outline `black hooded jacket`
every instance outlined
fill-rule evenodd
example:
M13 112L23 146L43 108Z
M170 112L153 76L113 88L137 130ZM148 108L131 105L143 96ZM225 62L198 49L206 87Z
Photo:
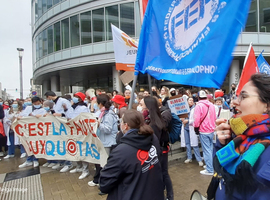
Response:
M134 129L122 137L118 146L111 152L106 165L101 171L99 183L101 192L108 193L107 200L147 200L151 199L160 200L164 200L162 172L159 160L160 150L159 143L155 135L139 135L137 129Z

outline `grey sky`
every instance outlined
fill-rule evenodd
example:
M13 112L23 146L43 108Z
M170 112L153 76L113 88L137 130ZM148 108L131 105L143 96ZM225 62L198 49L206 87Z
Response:
M2 84L2 91L5 87L8 93L12 95L15 98L19 98L20 94L19 64L19 60L17 48L24 48L24 54L22 62L23 70L23 78L24 98L29 95L30 91L30 80L33 74L32 71L32 53L31 30L31 0L1 0L0 13L0 17L1 21L0 26L0 81ZM16 87L19 91L15 92Z

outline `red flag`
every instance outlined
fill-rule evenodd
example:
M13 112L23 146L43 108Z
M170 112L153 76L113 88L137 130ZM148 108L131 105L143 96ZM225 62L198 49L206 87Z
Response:
M148 0L139 0L140 13L141 21L142 23L143 19L146 9L148 2Z
M245 58L244 66L236 91L236 93L237 97L240 93L243 87L249 80L251 76L252 75L259 72L258 66L257 64L255 55L254 50L251 43L248 50L247 54Z

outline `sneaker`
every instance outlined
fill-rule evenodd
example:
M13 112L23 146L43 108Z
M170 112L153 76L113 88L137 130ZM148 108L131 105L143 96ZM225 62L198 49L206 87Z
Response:
M204 165L205 164L201 161L198 162L198 163L200 167L203 167Z
M95 186L99 186L99 184L92 182L94 181L89 181L91 182L88 182L88 185L92 187Z
M32 162L35 163L33 165L34 167L38 167L39 166L39 162L37 161Z
M213 175L215 173L211 172L208 172L206 169L199 172L203 175Z
M204 165L203 168L206 169L206 165Z
M76 166L76 168L70 171L70 173L73 173L82 172L82 168L77 168Z
M22 158L26 157L26 153L22 153L20 157L21 158Z
M58 163L52 167L52 169L57 170L61 168L62 167L60 163Z
M50 168L54 167L57 163L50 163L48 166L48 168Z
M89 171L85 172L87 171L83 171L81 175L79 177L80 180L85 178L89 175Z
M60 172L64 172L63 173L68 171L74 166L72 165L65 165L60 171Z
M23 164L19 165L19 168L23 168L28 166L32 166L34 164L31 162L25 161Z
M185 163L188 164L186 163L191 163L192 161L192 159L187 159L183 162Z
M51 163L46 162L46 163L41 166L45 167L49 167L47 166Z
M0 152L0 156L4 156L4 152Z
M3 158L6 159L14 157L14 155L8 155Z
M101 195L105 195L107 194L100 191L98 194Z

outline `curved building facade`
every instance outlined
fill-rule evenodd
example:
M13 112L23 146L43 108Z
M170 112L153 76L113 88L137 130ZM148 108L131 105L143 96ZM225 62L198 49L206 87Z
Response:
M63 93L73 93L90 87L97 88L101 88L107 91L111 91L115 89L121 90L122 85L119 80L119 75L115 68L111 26L110 24L114 24L133 38L139 38L141 24L140 20L138 0L32 0L32 36L33 58L33 76L34 84L42 85L43 94L47 89ZM257 56L264 49L264 57L270 62L270 0L253 0L245 29L239 37L237 45L233 54L234 58L230 71L224 83L225 89L233 82L237 83L247 50L251 41ZM141 74L138 81L140 86L147 86L147 77ZM154 83L159 85L174 84L167 82L153 80Z

